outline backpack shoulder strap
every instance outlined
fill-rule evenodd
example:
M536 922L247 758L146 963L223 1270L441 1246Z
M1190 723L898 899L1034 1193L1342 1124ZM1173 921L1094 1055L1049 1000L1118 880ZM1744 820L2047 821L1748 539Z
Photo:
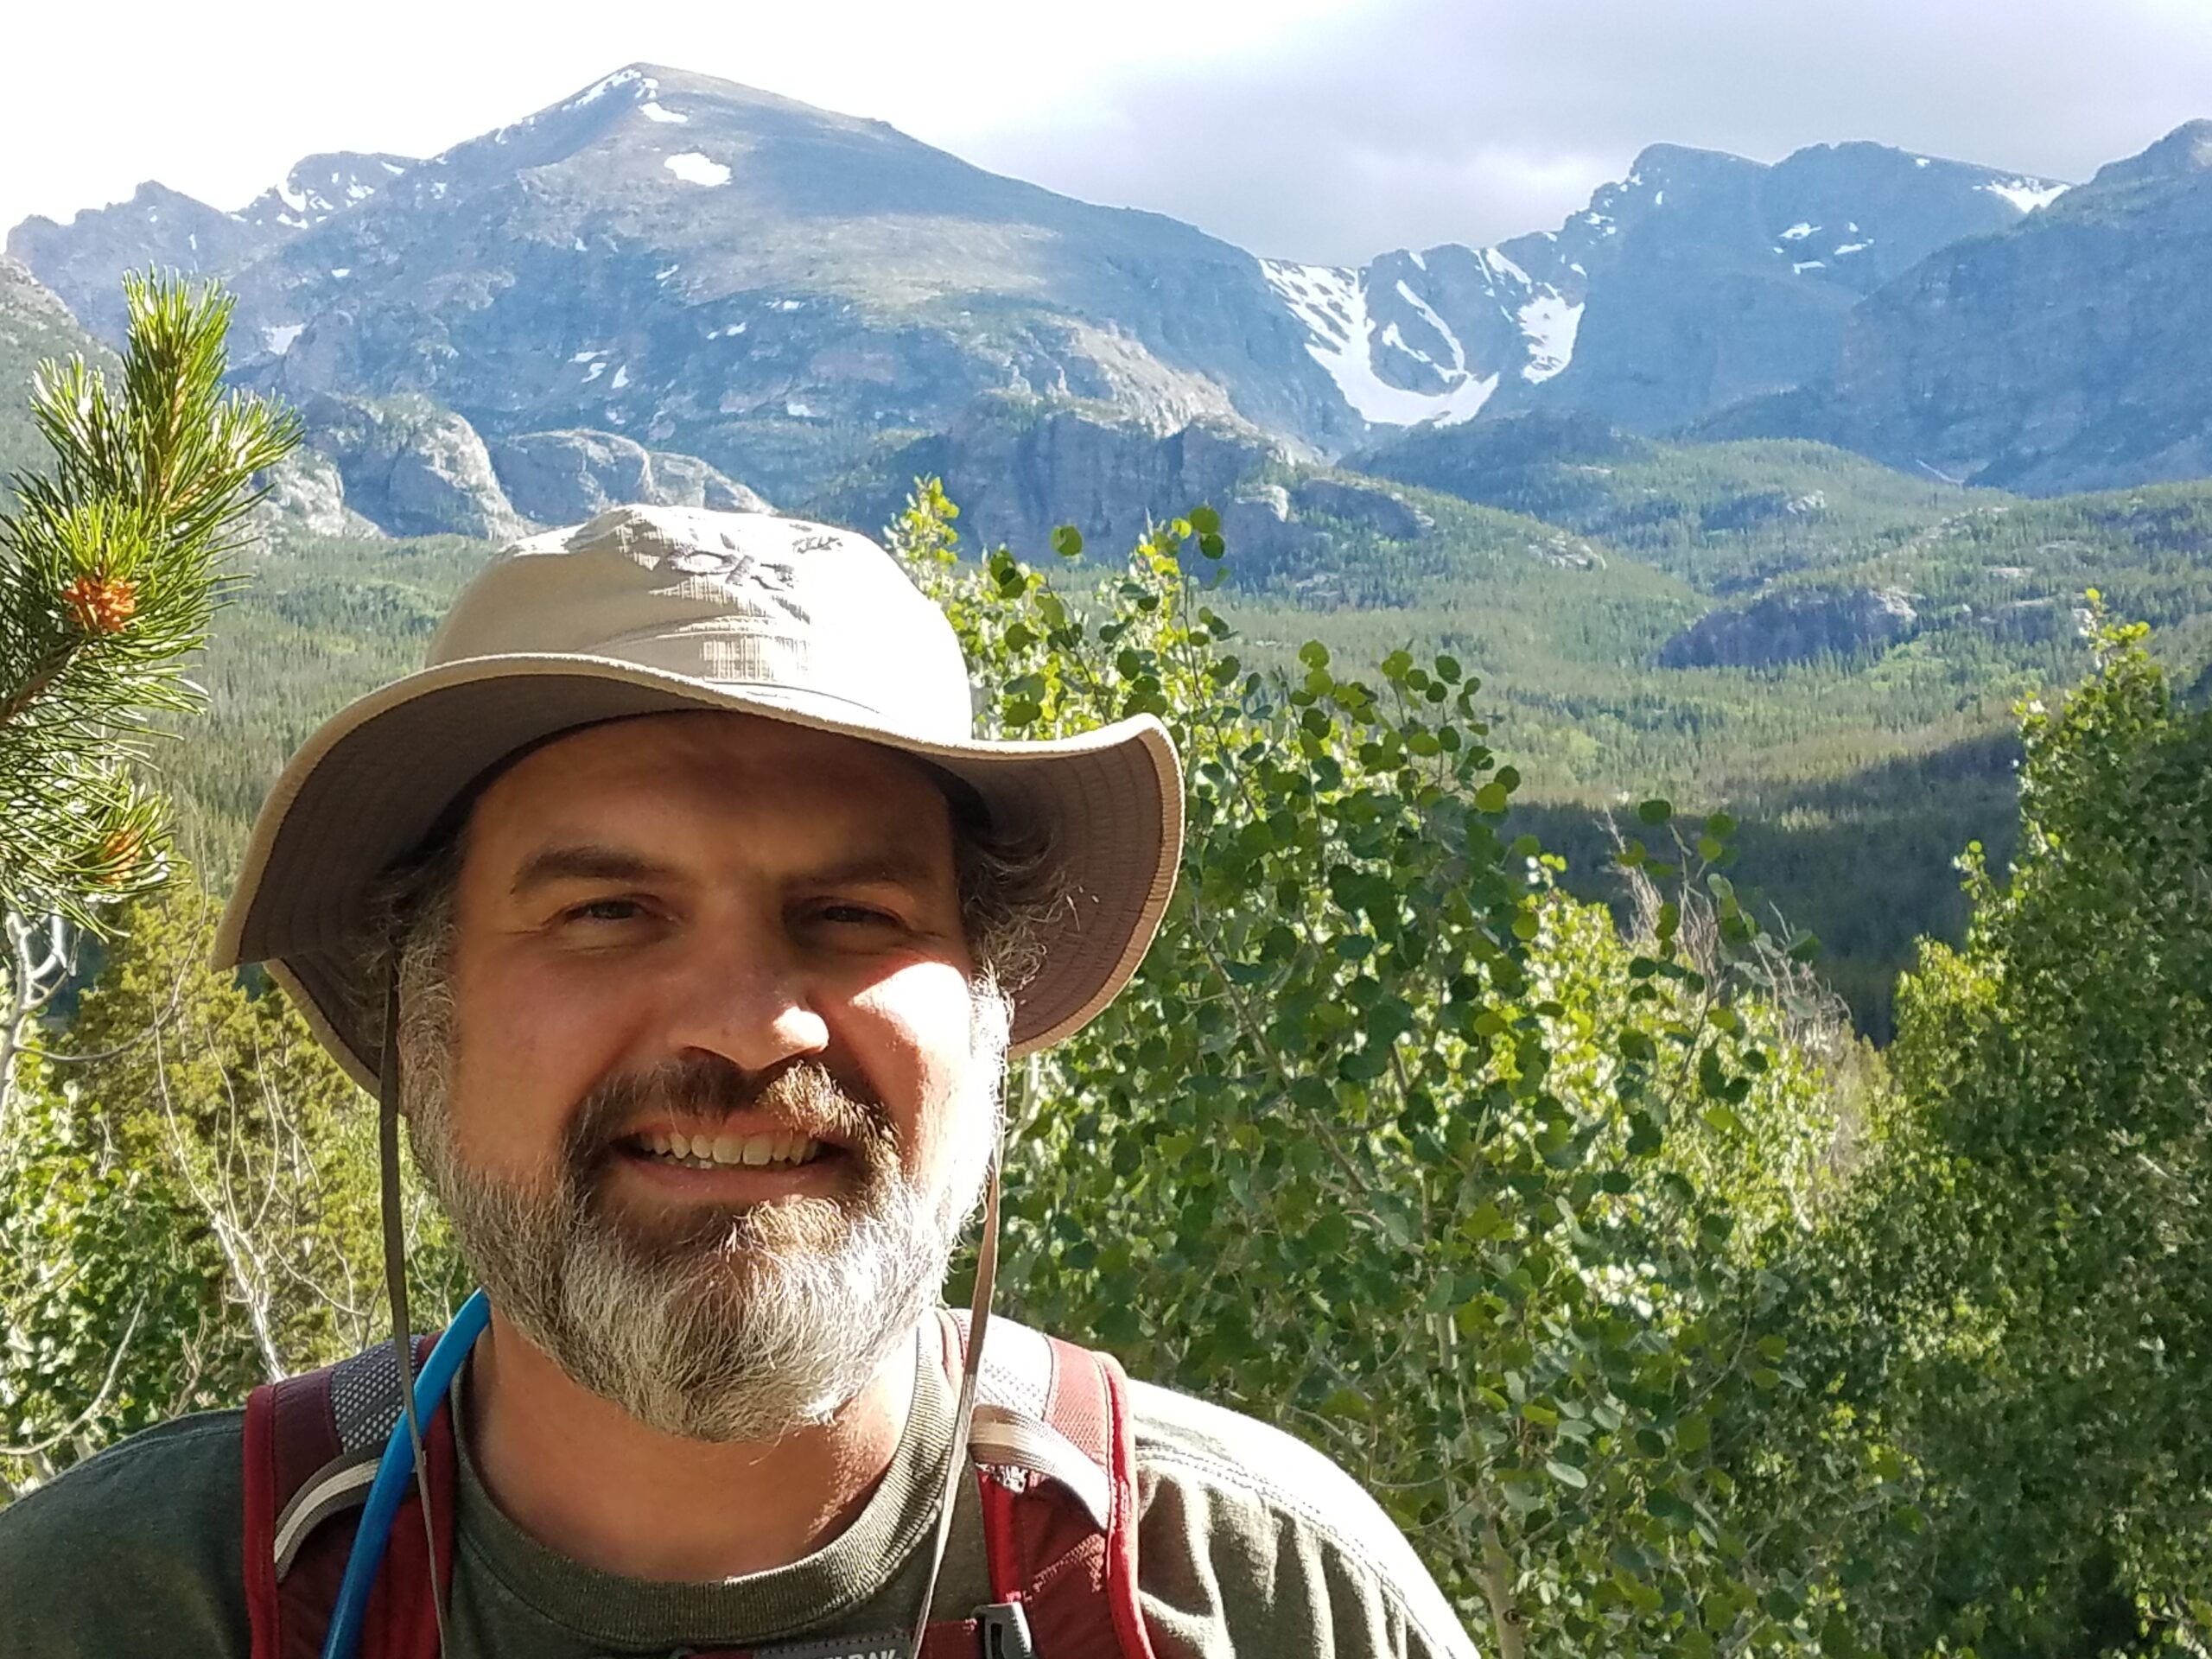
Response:
M1154 1659L1139 1603L1137 1572L1138 1491L1127 1378L1112 1357L1052 1337L1001 1316L992 1318L987 1333L969 1448L978 1470L987 1552L994 1595L1000 1603L1020 1605L1035 1651L1045 1659ZM965 1319L955 1314L946 1320L946 1354L954 1376L964 1345Z
M248 1397L245 1437L245 1583L251 1629L251 1659L315 1659L318 1656L352 1544L353 1527L387 1439L400 1418L397 1367L388 1343L334 1365L258 1388ZM385 1595L385 1580L425 1582L418 1558L429 1554L416 1500L410 1495L393 1528L392 1569L381 1575L365 1630L364 1655L393 1651L390 1640L435 1612L403 1595ZM442 1532L440 1555L449 1561L453 1446L450 1424L442 1412L425 1426L426 1456ZM430 1339L418 1336L415 1360L421 1364Z

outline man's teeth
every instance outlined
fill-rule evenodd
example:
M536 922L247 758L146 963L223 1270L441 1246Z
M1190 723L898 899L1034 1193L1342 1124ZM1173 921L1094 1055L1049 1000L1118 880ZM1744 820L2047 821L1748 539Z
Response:
M644 1148L652 1154L699 1168L725 1166L803 1165L818 1155L822 1148L818 1141L791 1134L709 1135L658 1133L643 1137Z

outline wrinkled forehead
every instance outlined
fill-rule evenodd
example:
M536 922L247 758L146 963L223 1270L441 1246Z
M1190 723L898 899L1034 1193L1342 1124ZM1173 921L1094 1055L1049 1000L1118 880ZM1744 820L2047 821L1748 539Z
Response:
M974 810L967 786L909 755L885 746L744 713L702 710L634 716L566 731L508 758L474 785L454 826L464 857L512 861L549 838L588 835L678 850L672 842L741 851L748 845L773 842L783 854L811 842L824 855L875 850L950 866L956 827Z

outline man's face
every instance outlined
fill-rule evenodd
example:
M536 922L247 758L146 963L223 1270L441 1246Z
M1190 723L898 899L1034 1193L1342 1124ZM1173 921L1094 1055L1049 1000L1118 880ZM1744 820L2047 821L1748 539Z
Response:
M410 984L404 1068L416 1153L496 1306L573 1376L658 1427L704 1439L760 1439L826 1414L856 1392L933 1298L995 1140L1004 1005L977 985L963 933L948 806L918 766L874 746L739 715L687 714L613 721L549 743L501 775L476 803L464 836L447 960L448 1003Z

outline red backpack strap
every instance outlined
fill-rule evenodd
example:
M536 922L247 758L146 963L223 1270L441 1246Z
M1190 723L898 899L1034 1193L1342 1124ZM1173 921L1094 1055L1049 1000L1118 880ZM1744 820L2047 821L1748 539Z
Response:
M988 1324L969 1448L978 1471L987 1555L994 1597L1002 1605L1018 1606L1038 1659L1154 1659L1137 1594L1138 1491L1128 1380L1114 1358L995 1317ZM964 1319L946 1320L948 1369L957 1376ZM984 1630L983 1650L990 1658L990 1631ZM969 1637L965 1654L977 1652L976 1637Z
M920 1659L1154 1659L1137 1599L1138 1492L1127 1378L1113 1358L995 1317L988 1326L969 1449L977 1469L994 1608L928 1628ZM354 1535L353 1521L399 1412L395 1363L383 1344L339 1365L257 1389L248 1402L245 1429L245 1578L254 1659L317 1659ZM364 1625L361 1659L429 1659L435 1651L435 1611L429 1599L429 1548L416 1494L401 1503ZM450 1413L439 1412L424 1427L440 1584L451 1581L455 1456ZM944 1325L948 1370L958 1376L963 1325L949 1316ZM419 1365L430 1339L417 1338Z
M399 1411L397 1369L390 1344L381 1344L336 1365L261 1387L250 1396L245 1414L244 1572L251 1633L251 1659L317 1659L353 1541L355 1520ZM395 1520L385 1563L365 1613L362 1659L406 1659L435 1651L435 1611L428 1600L429 1548L416 1497L410 1491ZM451 1560L454 1452L449 1414L441 1411L425 1427L425 1453L439 1535L440 1583L448 1581ZM416 1338L416 1363L426 1357L430 1338Z

